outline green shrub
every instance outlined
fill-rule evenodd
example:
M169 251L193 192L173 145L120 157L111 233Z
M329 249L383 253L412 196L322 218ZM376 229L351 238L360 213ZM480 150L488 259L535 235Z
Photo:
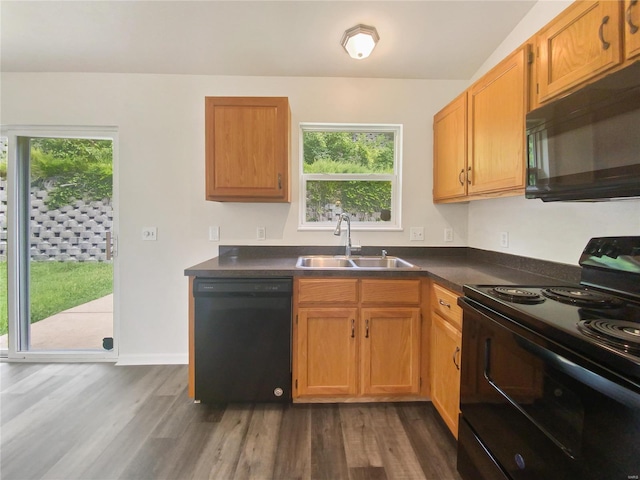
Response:
M72 203L76 200L92 201L97 200L110 200L112 193L112 176L113 172L112 157L112 140L36 138L31 140L31 171L32 187L49 189L47 204L52 209Z

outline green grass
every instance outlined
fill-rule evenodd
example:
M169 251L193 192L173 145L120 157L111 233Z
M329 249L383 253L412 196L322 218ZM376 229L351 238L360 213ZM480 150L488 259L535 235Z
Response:
M31 323L35 323L54 314L112 293L113 289L113 265L109 263L58 262L31 262L31 283L30 287L31 301ZM7 333L7 262L0 262L0 335Z

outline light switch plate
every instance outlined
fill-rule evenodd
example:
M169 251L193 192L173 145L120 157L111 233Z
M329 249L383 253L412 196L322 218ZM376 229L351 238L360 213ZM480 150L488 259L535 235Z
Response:
M218 226L210 226L209 229L209 241L216 241L216 242L220 240L220 227Z
M410 241L419 241L424 240L424 227L411 227L410 230Z
M142 230L142 240L145 241L156 241L157 239L157 227L143 227Z
M266 227L262 226L258 226L256 232L257 240L265 240L266 238Z

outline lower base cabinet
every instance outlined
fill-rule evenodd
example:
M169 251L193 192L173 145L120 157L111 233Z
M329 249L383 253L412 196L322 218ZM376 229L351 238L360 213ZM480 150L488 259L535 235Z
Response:
M454 436L458 437L458 418L459 414L461 377L460 372L460 359L462 340L462 310L457 304L457 294L439 285L434 283L431 290L431 339L430 352L431 356L430 375L432 403Z
M294 401L335 401L364 400L368 397L390 399L412 396L418 398L420 387L421 316L420 312L421 280L335 279L309 279L297 279L294 291L294 304L295 308L293 369L294 373Z
M361 393L365 395L415 395L419 393L420 374L419 370L420 362L420 313L419 308L364 308L361 313L360 320L360 326L364 325L364 333L360 331L361 343L361 380L360 385Z
M298 356L297 361L297 376L294 386L294 397L303 395L314 396L356 395L357 365L355 361L356 355L356 337L355 333L357 313L357 308L299 308L296 319Z
M460 395L460 354L462 338L462 333L435 313L432 317L431 332L431 391L432 403L456 438L458 430L458 418Z

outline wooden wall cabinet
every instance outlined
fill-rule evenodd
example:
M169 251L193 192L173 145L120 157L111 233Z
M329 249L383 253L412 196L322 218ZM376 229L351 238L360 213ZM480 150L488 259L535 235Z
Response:
M467 179L466 175L467 163L467 92L465 91L434 116L434 178L433 195L434 201L445 201L467 197Z
M524 192L525 170L525 117L528 105L528 80L527 61L528 45L517 50L472 85L469 89L434 116L434 203L461 201L498 196L520 194Z
M431 324L431 375L430 373L432 403L456 438L458 434L458 422L461 378L460 373L460 366L462 338L462 310L457 304L457 294L435 283L432 286L431 303L432 307Z
M205 157L206 199L214 201L245 202L290 202L290 113L288 99L284 97L205 97Z
M391 399L409 396L416 399L420 389L421 318L420 314L421 280L357 279L338 279L302 278L295 281L294 306L295 310L293 371L294 375L294 401L335 401Z
M576 1L538 32L537 60L538 64L538 96L540 103L551 99L606 70L622 63L621 32L621 2L608 0L597 1Z
M470 195L492 192L507 192L524 193L525 167L525 119L528 101L528 81L526 67L527 48L523 47L515 51L470 87L468 97L468 144L467 190Z
M636 0L625 0L624 9L624 36L625 58L629 60L634 58L640 55L640 1Z

